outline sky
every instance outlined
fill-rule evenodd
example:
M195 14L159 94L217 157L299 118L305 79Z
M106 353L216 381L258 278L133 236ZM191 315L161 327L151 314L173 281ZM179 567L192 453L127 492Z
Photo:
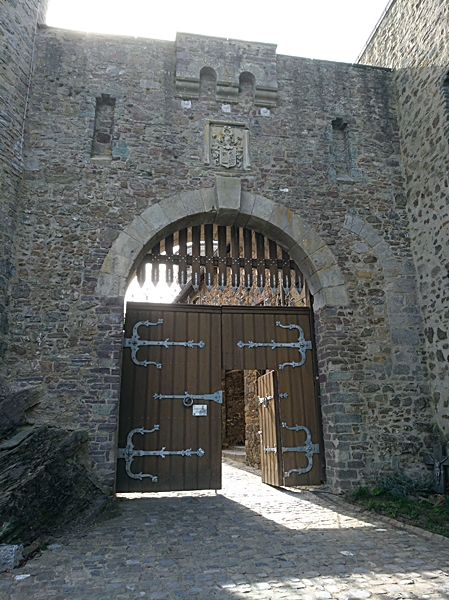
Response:
M389 0L264 0L164 0L68 0L49 0L47 24L51 26L93 32L136 36L174 41L176 32L182 32L237 39L277 44L277 53L295 56L354 63L375 26Z

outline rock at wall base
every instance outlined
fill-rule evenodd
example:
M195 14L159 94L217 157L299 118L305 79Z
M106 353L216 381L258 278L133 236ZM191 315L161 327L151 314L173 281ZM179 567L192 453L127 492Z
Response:
M40 426L18 434L0 445L0 488L2 492L0 499L0 543L19 543L28 544L37 538L47 538L57 531L71 526L75 523L88 521L100 513L109 503L110 499L97 484L93 473L88 465L88 437L85 431L67 431L58 427Z
M24 546L20 545L12 545L0 544L0 573L10 570L18 566L23 557L22 551Z

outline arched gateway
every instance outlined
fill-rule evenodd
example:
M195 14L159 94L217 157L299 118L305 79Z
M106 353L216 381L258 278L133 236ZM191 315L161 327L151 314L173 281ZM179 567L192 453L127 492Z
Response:
M258 388L261 431L261 457L263 480L274 485L307 485L320 483L324 476L324 453L320 422L316 356L320 361L320 349L315 343L310 307L300 308L285 307L197 306L128 304L126 319L120 412L117 491L150 491L219 488L221 483L221 369L255 369L267 373L259 379ZM263 234L280 246L301 271L313 296L318 328L321 311L329 307L347 305L347 295L343 279L332 253L321 238L297 213L266 198L241 191L240 178L217 177L215 187L178 195L149 207L128 226L117 239L104 262L97 290L98 295L123 297L128 281L146 253L165 237L183 228L207 224L241 227Z

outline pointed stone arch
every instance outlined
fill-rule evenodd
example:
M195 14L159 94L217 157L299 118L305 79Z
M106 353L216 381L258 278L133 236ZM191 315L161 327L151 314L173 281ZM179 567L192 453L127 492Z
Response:
M273 240L285 250L296 263L306 279L310 290L314 297L314 310L327 306L344 306L348 304L348 294L344 280L333 253L316 231L296 212L263 196L241 191L239 178L216 177L216 187L180 193L149 206L126 227L114 242L102 265L96 290L97 296L124 297L127 285L135 267L149 248L172 232L183 227L209 223L245 227L261 233Z

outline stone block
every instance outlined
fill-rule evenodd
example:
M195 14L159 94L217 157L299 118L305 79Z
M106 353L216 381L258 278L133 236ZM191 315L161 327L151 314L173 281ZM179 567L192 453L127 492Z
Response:
M354 374L350 371L338 371L334 370L336 371L330 371L329 376L329 380L332 381L347 381L352 380Z
M396 328L392 328L391 333L391 338L393 343L399 345L410 346L414 346L418 347L420 344L420 340L419 336L417 332L409 329Z
M101 269L102 272L111 273L116 273L119 275L127 277L130 269L133 263L142 249L142 243L128 235L126 232L122 232L115 242L113 244L110 251L104 260Z
M132 267L141 249L141 245L135 240L127 236L132 243L130 245L130 251L128 256L119 254L112 251L107 255L103 263L101 270L104 273L109 273L126 279L129 275ZM125 247L123 251L127 251Z
M370 224L365 223L362 228L357 234L368 243L373 248L382 242L382 238L379 235L373 228Z
M252 214L256 197L254 194L247 192L242 190L241 196L241 200L240 211L235 224L241 227L246 227L249 219Z
M293 218L294 214L292 210L287 208L283 205L275 202L273 210L263 230L264 235L277 242L288 252L294 244L296 240L292 240L289 235L285 233L285 228L289 225Z
M345 220L345 222L344 227L351 230L351 231L359 236L362 230L365 225L365 221L361 218L355 215L347 215L347 220Z
M301 246L296 244L292 247L291 247L289 252L290 256L296 263L301 272L307 280L316 272L314 264L312 262Z
M188 192L182 192L179 196L184 206L184 215L201 215L205 212L205 208L202 196L200 191L190 191Z
M282 231L281 236L287 236L287 239L293 239L296 243L302 247L305 239L307 239L308 229L309 229L308 225L303 218L296 213L297 212L292 211L289 218L285 226ZM304 248L304 255L308 254L310 248ZM318 246L312 250L318 249Z
M217 211L217 192L216 187L208 187L206 188L201 188L200 192L201 194L205 213L210 214L213 220Z
M162 229L174 221L169 218L166 213L162 208L161 204L157 203L150 206L141 213L141 218L146 221L153 231L158 231ZM178 219L184 215L184 209L180 215L178 212Z
M345 285L345 281L340 269L336 264L335 264L327 268L324 268L316 272L319 277L323 288L328 287L335 287Z
M373 248L376 253L380 258L389 257L391 254L391 249L388 243L387 243L379 239L380 241L376 245L372 244ZM370 243L368 239L368 243Z
M248 221L247 227L256 231L262 232L266 225L269 221L272 213L275 207L275 203L271 200L260 195L256 195L251 216Z
M148 242L152 231L149 226L148 223L139 216L136 216L130 224L125 230L127 235L139 242L141 246L145 246Z
M318 311L326 307L336 306L342 306L340 307L348 306L349 300L347 289L345 285L340 285L321 289L314 298L314 310Z
M23 545L21 544L14 545L0 544L0 573L8 570L9 571L18 566L23 558Z
M336 264L335 258L330 250L328 246L323 246L314 252L308 255L308 257L312 264L313 264L316 271L320 271L324 269L329 269Z
M217 223L221 224L232 225L234 222L240 209L241 195L241 180L237 177L228 177L216 176L217 210Z
M352 225L353 221L353 216L354 215L346 213L344 222L342 226L342 229L351 230Z
M113 297L124 298L127 285L127 278L114 274L102 272L99 276L95 290L95 294L100 297Z
M320 237L308 223L303 221L301 225L301 232L297 239L298 239L298 242L304 250L307 255L309 256L320 249L326 245L325 241ZM287 226L286 231L290 230Z

